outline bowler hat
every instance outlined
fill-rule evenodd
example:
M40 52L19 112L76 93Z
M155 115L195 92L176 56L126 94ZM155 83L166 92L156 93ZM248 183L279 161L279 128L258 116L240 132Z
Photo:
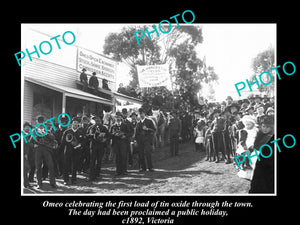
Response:
M135 112L132 112L130 116L131 118L133 115L138 116Z
M227 96L226 100L233 100L231 96Z

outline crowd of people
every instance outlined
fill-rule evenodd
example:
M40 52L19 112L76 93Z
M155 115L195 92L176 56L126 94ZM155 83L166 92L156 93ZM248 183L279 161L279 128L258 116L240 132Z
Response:
M89 181L94 181L99 179L104 156L108 154L114 158L116 170L115 176L127 176L127 166L133 164L134 153L138 156L139 171L143 172L147 170L151 172L155 171L152 160L153 148L162 147L161 143L169 145L170 156L180 156L180 143L190 143L194 145L197 152L205 152L205 159L210 162L218 163L223 161L227 164L232 163L236 166L234 157L240 154L251 154L255 148L269 141L274 131L274 97L250 96L246 99L235 101L229 96L222 102L209 102L203 98L196 98L185 89L171 92L164 88L153 88L148 92L141 92L131 97L138 97L143 100L143 104L137 112L129 112L125 109L120 112L116 112L108 124L101 115L91 116L78 114L72 118L71 126L65 127L55 123L55 129L50 122L46 123L48 130L47 135L33 139L31 135L24 143L24 186L27 187L36 180L39 188L43 188L43 179L49 177L51 187L56 188L56 178L62 177L65 185L75 184L77 180L77 174L81 172L87 174ZM248 160L241 164L238 176L252 180L253 174L253 164ZM32 126L26 122L23 126L25 135ZM95 74L90 78L90 85L98 89L98 85L92 79ZM80 79L87 86L87 80L82 72ZM36 130L42 135L46 132L43 126ZM127 94L121 85L118 90L122 94ZM157 116L153 116L154 112L158 112ZM45 121L37 121L38 124Z

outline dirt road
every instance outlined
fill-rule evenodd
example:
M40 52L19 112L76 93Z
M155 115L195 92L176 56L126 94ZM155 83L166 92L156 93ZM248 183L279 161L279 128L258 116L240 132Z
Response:
M153 159L155 172L140 172L136 169L128 169L128 175L119 177L114 177L115 169L114 164L105 164L102 170L102 178L95 182L88 182L85 174L79 174L77 184L65 186L62 179L57 179L57 184L58 188L54 189L50 187L48 180L44 181L44 189L40 190L33 188L24 190L24 193L67 194L71 193L94 194L99 195L104 194L108 195L113 194L238 194L248 193L250 182L240 178L236 175L237 171L232 164L225 164L224 161L217 163L205 161L205 152L194 152L194 146L190 144L181 144L179 156L171 157L169 155L168 148L158 149L153 152Z

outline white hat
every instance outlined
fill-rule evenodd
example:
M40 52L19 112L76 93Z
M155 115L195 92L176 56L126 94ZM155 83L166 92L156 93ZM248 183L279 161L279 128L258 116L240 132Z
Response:
M251 122L255 124L257 123L256 120L256 118L254 116L250 115L247 115L243 116L241 120L242 120L243 124L245 124L247 122Z

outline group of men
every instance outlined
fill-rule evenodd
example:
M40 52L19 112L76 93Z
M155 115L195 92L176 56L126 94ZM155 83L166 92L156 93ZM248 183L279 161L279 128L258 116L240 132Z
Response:
M234 157L237 146L241 137L238 137L239 131L245 127L245 119L249 117L254 121L254 128L260 128L262 123L269 126L274 126L274 99L266 96L262 97L258 95L252 95L245 99L235 102L234 103L232 97L228 96L225 102L204 106L202 112L196 113L196 117L194 122L195 138L199 137L199 142L195 141L196 149L200 146L203 151L206 150L207 160L212 161L219 162L221 153L221 160L225 160L225 164L233 162L230 156ZM250 131L248 131L248 140L250 137Z
M70 127L64 127L59 125L54 130L50 123L46 123L48 133L45 135L45 127L41 126L36 128L40 135L34 138L28 135L28 139L24 140L24 187L30 186L30 182L34 182L34 176L36 172L37 187L43 189L43 180L49 173L49 179L51 187L56 188L56 177L63 177L65 185L75 184L77 179L77 173L81 171L88 173L89 181L94 181L100 177L101 166L102 160L106 150L111 146L115 155L116 169L116 176L127 174L127 170L128 156L131 157L130 145L133 140L137 142L139 164L141 173L147 170L151 172L154 171L152 161L152 138L155 131L155 126L151 119L146 118L145 110L141 108L138 111L140 120L137 122L137 113L130 114L131 119L130 121L121 112L117 112L115 116L115 123L109 127L103 124L101 118L97 116L92 117L91 119L85 116L77 116L73 118ZM27 121L23 127L24 134L28 134L31 126ZM66 119L62 118L61 123L66 125ZM37 121L40 123L44 121Z
M80 75L80 81L83 85L83 91L87 91L89 85L92 89L93 88L95 94L97 94L98 93L99 83L98 79L96 75L96 72L92 72L92 76L91 76L88 81L88 77L86 73L86 69L84 68L83 67L82 72ZM102 88L107 90L111 90L108 85L108 80L104 79L102 79Z

